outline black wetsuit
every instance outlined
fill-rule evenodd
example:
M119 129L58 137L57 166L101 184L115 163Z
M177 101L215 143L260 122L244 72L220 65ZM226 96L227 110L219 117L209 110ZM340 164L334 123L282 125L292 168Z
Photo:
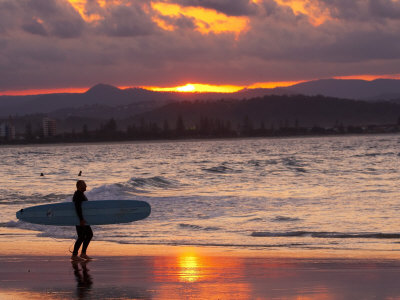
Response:
M83 242L82 251L81 251L84 255L86 252L86 250L93 236L92 228L88 225L86 225L82 226L78 225L77 224L76 229L78 236L77 240L76 240L73 252L73 255L77 255L79 249ZM84 220L82 212L82 202L84 201L88 201L88 200L82 191L76 191L73 196L73 201L75 205L76 212L78 216L80 221Z

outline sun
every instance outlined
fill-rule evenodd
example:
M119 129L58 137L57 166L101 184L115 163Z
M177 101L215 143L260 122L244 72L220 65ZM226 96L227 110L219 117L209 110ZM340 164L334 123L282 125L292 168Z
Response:
M196 89L194 85L190 84L186 84L185 86L180 86L176 88L177 91L182 92L194 92Z

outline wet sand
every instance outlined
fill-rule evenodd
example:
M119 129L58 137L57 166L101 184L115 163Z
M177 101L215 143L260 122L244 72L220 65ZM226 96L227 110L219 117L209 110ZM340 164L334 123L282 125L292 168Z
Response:
M74 242L69 240L55 240L50 238L26 236L22 230L11 239L10 236L0 234L0 299L126 299L400 299L400 257L393 250L373 253L349 251L338 252L294 250L254 250L190 247L127 245L95 241L91 243L88 254L94 256L95 260L85 263L71 263L69 249Z
M96 256L95 260L84 263L71 263L69 256L5 255L0 257L0 299L219 299L400 299L400 261L384 259L316 258L265 257L259 256L249 257L238 255L211 254L196 248L180 248L158 255L141 255L119 256Z
M400 261L351 260L342 259L279 259L255 257L250 258L233 256L222 257L197 255L193 253L184 253L174 256L109 256L99 257L87 263L71 263L68 258L56 256L45 257L37 256L0 256L0 299L6 299L391 299L400 297Z

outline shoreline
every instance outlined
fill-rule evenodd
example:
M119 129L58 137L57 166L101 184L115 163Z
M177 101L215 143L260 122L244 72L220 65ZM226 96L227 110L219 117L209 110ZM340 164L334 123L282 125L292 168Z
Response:
M110 144L150 143L180 142L201 141L247 140L248 139L271 139L300 138L304 139L311 138L338 137L367 136L371 136L378 135L376 136L389 135L399 135L400 131L395 131L391 132L379 132L349 133L339 133L317 134L280 135L260 136L237 136L233 137L229 136L225 137L190 137L158 139L151 138L147 139L122 139L88 140L42 140L29 142L16 140L16 141L10 143L8 142L0 141L0 147L30 146L63 145L67 144L71 145L100 144Z
M270 248L242 247L228 246L224 247L220 246L174 245L150 244L125 244L113 242L92 240L87 251L89 256L118 257L161 256L176 256L185 253L193 253L213 257L261 258L268 259L315 259L364 260L387 261L400 261L400 252L389 250L373 250L319 249L283 248ZM43 256L54 257L64 257L69 258L75 241L74 239L57 239L49 237L40 237L33 234L36 231L12 228L12 231L5 228L0 228L0 257L16 256L37 257Z

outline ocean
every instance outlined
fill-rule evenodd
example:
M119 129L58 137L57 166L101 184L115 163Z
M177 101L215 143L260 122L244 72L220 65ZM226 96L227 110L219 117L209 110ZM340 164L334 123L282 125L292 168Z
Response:
M89 200L120 199L145 200L152 206L152 213L146 220L125 224L94 226L95 240L108 241L121 244L213 246L229 249L239 248L262 252L280 249L302 250L306 249L388 251L400 251L400 162L400 135L369 135L323 137L178 141L110 143L106 144L75 144L8 146L0 146L0 227L6 228L10 239L26 228L25 239L44 237L73 240L76 236L75 228L26 224L15 219L16 210L35 205L71 201L77 179L84 179L88 185L87 196Z

